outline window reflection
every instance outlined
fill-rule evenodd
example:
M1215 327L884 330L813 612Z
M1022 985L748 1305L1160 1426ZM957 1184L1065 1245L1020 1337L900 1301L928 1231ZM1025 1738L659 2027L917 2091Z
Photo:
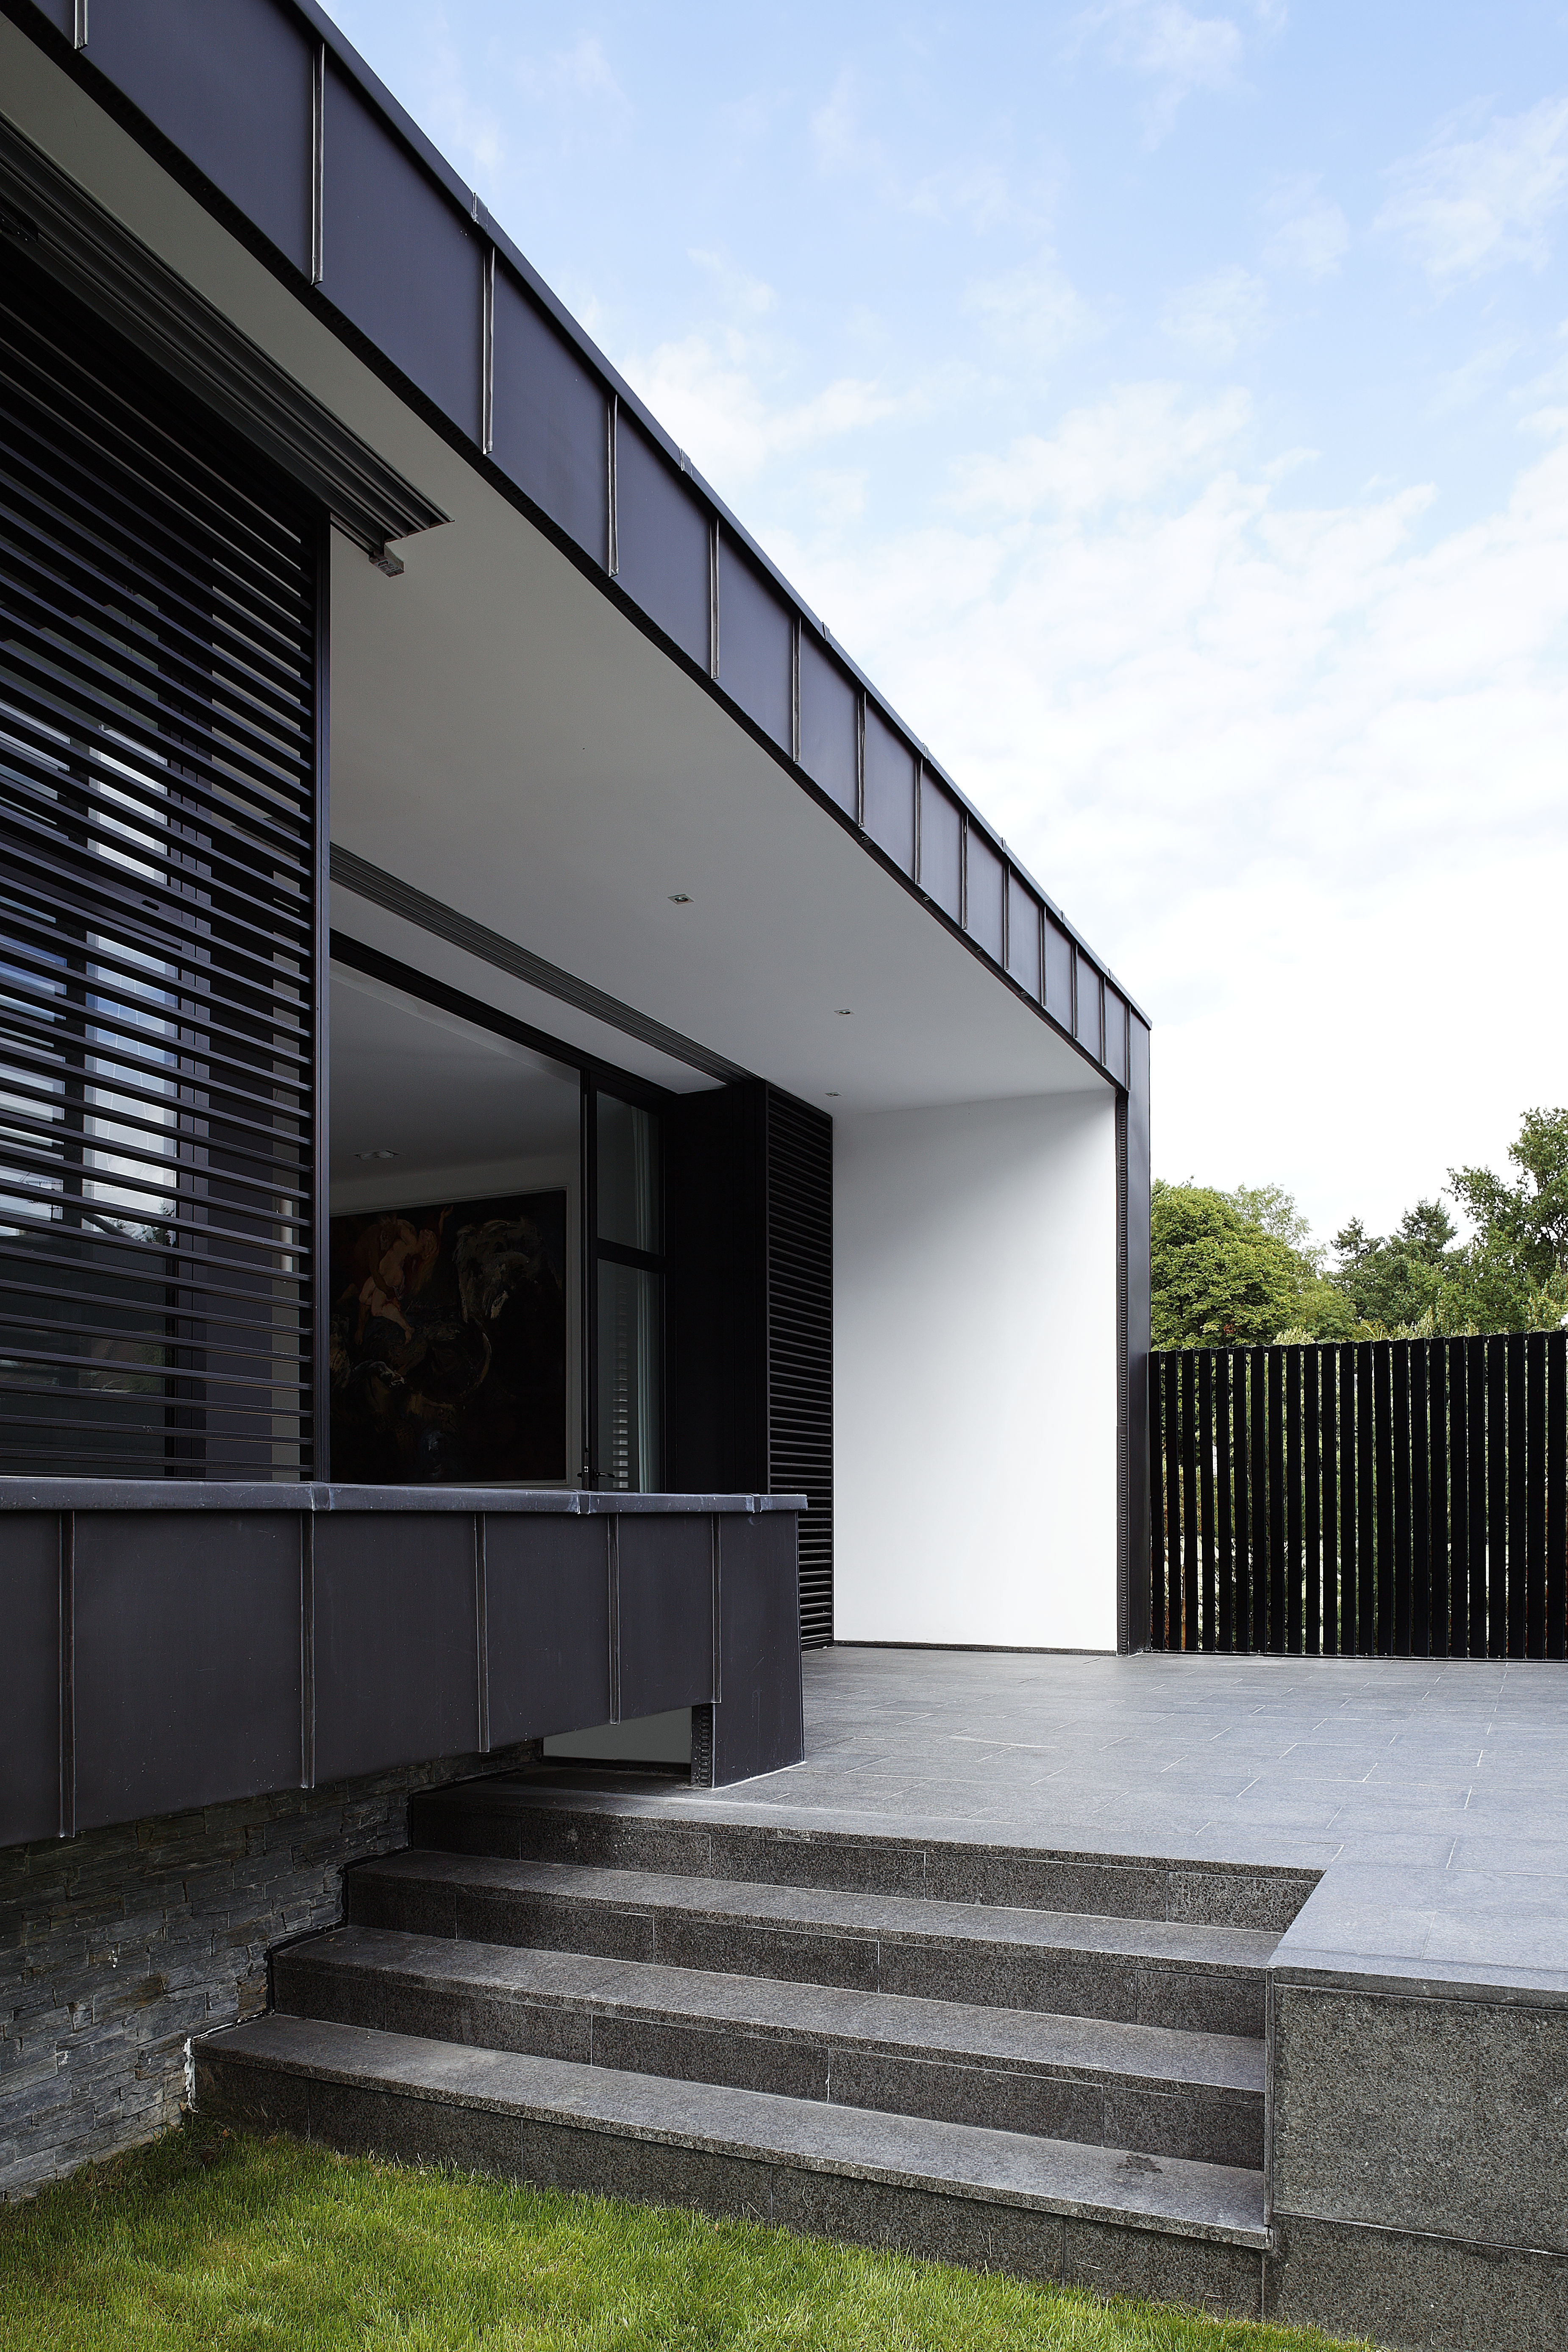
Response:
M597 1336L600 1484L615 1491L656 1492L661 1484L662 1276L654 1272L602 1259L599 1265Z
M662 1248L661 1214L658 1163L658 1120L651 1113L601 1092L597 1097L597 1227L599 1240L657 1255Z

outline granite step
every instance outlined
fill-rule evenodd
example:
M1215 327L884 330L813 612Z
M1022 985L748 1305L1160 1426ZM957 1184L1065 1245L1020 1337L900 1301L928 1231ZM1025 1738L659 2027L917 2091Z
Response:
M1317 1884L1318 1873L1301 1868L1037 1849L918 1829L895 1836L786 1820L758 1822L752 1811L689 1792L655 1797L623 1775L594 1776L546 1769L458 1784L414 1797L410 1817L412 1842L426 1848L517 1860L563 1862L763 1884L1268 1930L1281 1936Z
M442 2162L573 2190L749 2216L803 2231L1112 2292L1132 2292L1249 2318L1259 2317L1267 2236L1261 2174L1255 2171L648 2074L274 2013L195 2042L197 2109L241 2129L289 2132L339 2149L410 2161Z
M414 1849L361 1864L345 1874L345 1916L354 1925L877 1992L1252 2039L1263 2034L1267 1967L1279 1937L1263 1930L820 1889Z
M278 2010L294 2015L634 2072L1237 2167L1262 2166L1264 2053L1260 2041L748 1977L632 1960L350 1927L306 1938L274 1956L273 1997Z

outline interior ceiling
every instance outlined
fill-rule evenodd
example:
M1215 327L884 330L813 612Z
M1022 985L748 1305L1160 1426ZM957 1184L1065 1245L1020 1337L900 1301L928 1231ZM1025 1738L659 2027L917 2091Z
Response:
M580 1097L577 1072L355 973L333 967L331 977L331 1177L335 1186L381 1177L401 1187L426 1171L575 1153L579 1147ZM390 1161L362 1156L392 1153Z
M835 1113L1104 1087L1107 1083L895 879L766 752L30 44L0 19L6 110L38 143L453 518L400 546L406 571L391 581L335 538L331 602L331 835L367 859L742 1066ZM358 937L626 1067L685 1088L712 1082L357 898L334 889L333 921Z

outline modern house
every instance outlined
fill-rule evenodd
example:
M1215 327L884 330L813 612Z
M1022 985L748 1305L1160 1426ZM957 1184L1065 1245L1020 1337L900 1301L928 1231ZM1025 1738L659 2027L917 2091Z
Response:
M1115 1652L1146 1641L1149 1028L1125 990L785 581L311 0L5 0L0 14L0 925L5 929L0 1107L0 1908L25 1923L0 2093L0 2185L17 2188L155 2125L184 2095L185 2037L258 2003L269 1946L334 1914L342 1864L402 1842L408 1790L534 1751L685 1759L697 1784L723 1786L801 1756L800 1645L846 1642ZM134 1948L139 2006L104 1990Z

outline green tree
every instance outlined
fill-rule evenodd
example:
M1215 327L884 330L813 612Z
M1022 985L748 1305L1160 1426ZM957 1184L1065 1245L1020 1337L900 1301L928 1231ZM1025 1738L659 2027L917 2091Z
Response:
M1346 1297L1321 1276L1306 1227L1291 1200L1277 1187L1239 1188L1229 1195L1209 1187L1155 1180L1152 1206L1152 1332L1154 1346L1237 1347L1270 1341L1284 1328L1304 1328L1327 1338L1348 1334L1354 1318ZM1306 1248L1287 1235L1306 1239Z
M1391 1330L1416 1325L1426 1317L1437 1315L1442 1299L1463 1265L1463 1253L1455 1248L1458 1232L1442 1203L1426 1199L1405 1213L1393 1236L1369 1235L1361 1219L1353 1219L1335 1234L1332 1245L1339 1258L1331 1278L1351 1302L1357 1322Z
M1487 1168L1450 1170L1448 1189L1470 1216L1477 1229L1476 1251L1509 1267L1524 1283L1539 1290L1556 1277L1568 1277L1568 1108L1537 1108L1524 1113L1520 1132L1507 1155L1521 1172L1511 1185Z

